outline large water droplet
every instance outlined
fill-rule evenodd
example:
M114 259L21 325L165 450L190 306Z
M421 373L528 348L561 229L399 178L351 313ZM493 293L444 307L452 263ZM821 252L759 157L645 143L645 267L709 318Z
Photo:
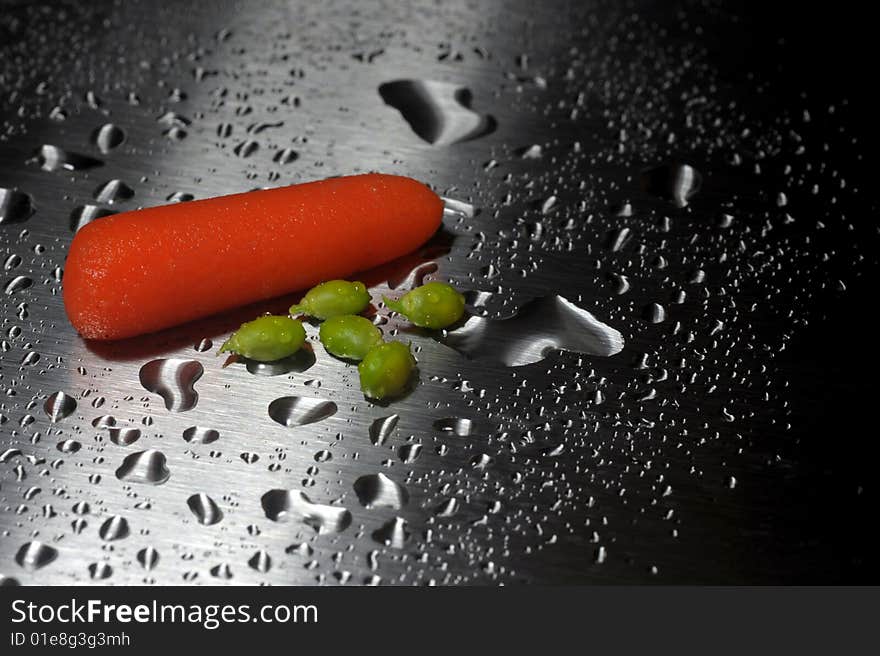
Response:
M112 567L106 563L91 563L88 567L90 578L94 580L103 580L109 578L113 573Z
M51 422L56 423L67 417L75 411L77 404L75 399L61 390L50 395L46 400L43 407Z
M137 556L138 561L144 569L151 570L158 564L160 556L158 551L153 547L149 546L138 551Z
M10 223L17 223L25 221L33 215L34 211L34 206L31 196L25 193L12 189L0 188L0 225Z
M598 320L589 312L575 305L561 296L549 296L536 299L528 303L512 318L500 320L480 317L470 317L462 327L448 333L445 341L447 345L472 358L499 361L507 366L521 366L541 361L555 349L606 357L614 355L622 350L624 343L622 335L616 330Z
M183 431L183 438L186 442L206 444L214 442L220 437L219 432L213 429L196 426L192 426Z
M378 529L372 533L372 538L379 543L392 548L401 549L410 536L410 533L407 528L407 524L406 520L400 517L396 517L389 520Z
M23 568L32 571L38 570L54 561L58 555L58 550L39 541L33 541L24 544L20 547L15 556L15 562Z
M387 507L397 510L408 504L409 494L405 487L381 473L359 477L354 483L353 488L361 504L367 508Z
M107 430L111 441L115 444L122 446L129 446L141 438L141 430L134 428L118 428L114 427Z
M294 150L290 148L285 148L275 153L273 157L273 162L280 164L287 164L295 161L299 158L299 154Z
M434 511L434 514L439 517L448 517L453 516L457 511L459 506L457 498L452 497L446 499L437 506Z
M389 416L378 418L372 422L369 431L370 440L375 445L382 445L394 430L399 420L399 415L395 414Z
M74 171L75 170L84 170L103 165L101 160L85 155L68 151L54 145L44 144L37 152L35 158L43 170L48 171L57 171L62 169Z
M267 573L271 568L272 564L272 560L269 554L265 550L261 550L254 553L248 561L249 566L253 569L261 573Z
M97 187L94 192L93 196L97 202L110 204L123 201L130 199L134 196L134 190L123 181L119 179L111 179Z
M313 351L309 348L301 348L295 353L285 358L269 362L260 362L239 356L239 360L243 361L248 372L255 375L266 376L272 376L285 375L291 373L302 373L312 367L316 362L316 357Z
M31 278L24 276L17 276L5 282L4 289L4 293L10 296L18 292L28 288L33 284L33 280Z
M397 109L418 136L429 143L437 145L448 145L480 137L495 131L496 121L492 116L479 114L470 109L472 95L469 89L452 83L427 80L402 79L382 84L378 89L385 103Z
M219 507L213 499L206 494L202 493L191 495L187 500L187 504L192 512L197 518L200 524L207 525L213 525L218 523L223 519L223 514Z
M94 204L85 204L87 205L77 206L72 210L69 221L69 226L71 231L76 232L89 223L97 219L116 214L118 212L107 209Z
M166 465L166 456L158 450L151 449L131 454L124 459L122 464L116 471L116 477L126 482L141 483L156 485L166 482L170 476L170 472Z
M449 432L461 437L470 436L472 428L472 420L465 418L450 417L436 420L433 423L433 428L440 431Z
M104 155L108 153L123 143L126 136L124 130L111 123L107 123L95 130L92 135L92 141Z
M194 384L202 375L204 371L203 366L195 360L177 359L157 359L149 362L141 367L139 375L140 382L144 388L159 395L163 398L166 409L175 412L180 412L192 409L198 403L198 394L194 388Z
M337 406L334 402L308 397L288 396L273 400L269 405L268 412L270 417L279 424L290 427L306 425L324 420L334 415L337 410Z
M273 489L267 492L260 498L266 517L273 521L279 522L291 519L303 522L319 533L332 532L339 532L351 525L352 515L348 510L342 507L313 503L302 491L294 490Z
M99 535L102 540L107 541L113 541L123 539L129 536L130 530L127 519L119 515L113 515L103 522L99 530Z
M423 446L419 443L412 443L410 444L405 444L398 449L398 455L401 461L406 464L411 464L418 458L421 453Z
M702 177L698 171L689 165L685 164L674 164L656 167L643 171L641 175L641 186L647 192L664 199L671 200L677 207L683 207L687 205L690 198L699 191L702 183Z

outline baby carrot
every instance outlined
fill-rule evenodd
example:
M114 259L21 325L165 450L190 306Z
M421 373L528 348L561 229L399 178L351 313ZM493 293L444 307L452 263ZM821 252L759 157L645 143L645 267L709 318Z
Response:
M307 288L322 281L349 276L410 252L427 240L441 224L443 201L423 184L407 177L379 174L364 174L127 212L95 220L77 231L70 247L63 277L63 299L69 320L84 338L103 340L123 338L155 331L253 302Z

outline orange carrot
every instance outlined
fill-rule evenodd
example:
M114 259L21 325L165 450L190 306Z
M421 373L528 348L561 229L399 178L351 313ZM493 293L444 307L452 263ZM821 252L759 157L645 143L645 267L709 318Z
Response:
M365 174L127 212L96 220L77 231L70 248L63 277L64 305L70 321L85 339L117 339L155 331L231 308L306 288L327 279L342 278L409 253L428 239L441 224L443 201L423 184L406 177L378 174Z

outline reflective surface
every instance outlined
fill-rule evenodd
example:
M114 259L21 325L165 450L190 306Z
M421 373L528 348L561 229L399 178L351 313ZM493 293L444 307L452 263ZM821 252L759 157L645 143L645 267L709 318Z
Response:
M6 4L0 18L0 256L3 268L0 427L0 578L20 584L424 584L863 581L873 570L862 523L874 515L874 455L860 421L870 410L869 389L851 375L876 363L876 349L860 314L877 271L876 207L865 190L858 123L844 98L802 97L794 81L740 47L761 38L759 22L718 7L672 11L640 6L512 3L258 3ZM419 252L360 276L372 293L375 322L387 337L413 342L420 382L406 398L377 406L362 398L356 368L324 352L311 324L307 351L269 366L215 355L237 325L265 311L284 313L296 295L142 338L105 344L83 342L67 323L60 298L64 260L74 229L113 212L369 170L405 174L425 181L451 200L442 232ZM379 302L428 280L448 280L465 292L471 319L443 336L413 329Z

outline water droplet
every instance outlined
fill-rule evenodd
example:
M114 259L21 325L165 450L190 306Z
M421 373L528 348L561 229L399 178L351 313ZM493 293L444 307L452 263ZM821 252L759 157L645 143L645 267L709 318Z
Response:
M120 179L111 179L95 189L93 196L97 202L110 204L123 201L130 199L134 196L134 190Z
M24 544L20 547L15 556L16 563L23 568L30 571L34 571L42 568L54 561L58 555L58 550L39 541L33 541Z
M472 359L492 359L512 367L525 365L541 361L554 350L562 350L596 356L609 357L621 351L624 343L622 335L616 330L598 320L589 312L575 305L561 296L550 296L536 299L524 305L514 317L502 320L470 317L462 327L448 333L444 343Z
M422 444L417 443L402 445L398 450L398 455L401 461L406 464L411 464L418 458L422 450Z
M108 431L111 442L117 445L123 446L127 446L139 440L141 436L141 430L134 428L114 428L108 428Z
M113 515L103 522L99 530L99 535L102 540L107 541L114 541L123 539L129 536L130 532L128 521L123 517L119 515Z
M297 555L306 557L310 557L314 553L314 549L308 544L303 542L304 543L293 544L289 546L285 549L285 553L291 555Z
M92 141L103 154L107 154L114 149L123 143L126 137L124 130L111 123L107 123L95 130L92 135Z
M183 202L187 202L192 200L195 198L193 194L177 191L166 197L166 200L171 203Z
M48 171L57 171L63 169L72 171L88 169L104 165L101 160L73 152L67 151L59 147L53 145L45 144L37 151L35 158L43 170Z
M698 171L689 165L685 164L674 164L655 167L642 172L641 177L642 188L647 192L664 199L671 200L677 207L683 207L687 205L690 198L699 191L702 183L702 177Z
M394 430L399 420L399 415L394 414L389 416L378 418L371 423L369 430L370 441L376 446L384 444L384 443Z
M299 158L298 152L289 148L285 148L278 151L273 157L274 162L282 165L294 162Z
M247 158L256 153L259 149L259 143L254 140L248 140L241 142L234 147L233 151L238 157Z
M35 211L32 199L30 195L13 189L0 188L0 225L12 223L19 223L25 221L31 217Z
M342 507L313 503L302 491L294 490L273 489L265 493L261 498L262 507L267 518L277 522L291 520L301 521L319 533L342 531L352 523L352 515L348 510Z
M417 135L430 144L439 145L448 145L481 137L494 131L496 127L496 121L492 116L479 114L470 109L472 95L469 89L452 83L427 80L404 79L381 84L378 91L385 102L399 111Z
M201 493L190 496L186 502L192 512L197 518L200 524L205 525L213 525L219 523L223 518L223 513L215 502L207 494Z
M207 352L213 348L213 341L209 338L202 338L193 348L198 352Z
M94 580L103 580L112 576L113 570L109 564L105 563L91 563L88 567L90 578Z
M124 459L122 464L116 471L117 478L126 482L143 483L154 485L159 485L167 481L170 476L170 472L166 465L166 456L158 450L151 449L131 454Z
M28 288L33 284L33 280L31 278L24 276L16 276L5 283L4 288L4 293L7 295L11 295Z
M183 438L186 442L193 443L208 444L214 442L219 439L220 435L218 431L213 429L196 426L192 426L183 431Z
M227 580L233 578L233 573L231 567L225 563L221 563L211 568L210 571L211 576L217 578Z
M159 552L153 547L147 547L138 551L136 556L138 561L145 570L152 570L157 565L160 558Z
M434 510L434 514L439 517L449 517L455 515L459 506L458 499L451 497L440 503Z
M116 420L113 416L107 415L102 415L95 418L92 422L92 426L98 428L105 428L112 427L116 425Z
M46 400L43 407L45 412L49 417L52 423L56 423L67 417L75 411L77 404L74 398L62 391L58 391L50 395Z
M71 231L76 232L91 221L116 214L118 212L92 204L83 205L75 207L70 216L69 225Z
M353 488L361 504L367 508L389 507L396 510L406 505L409 499L409 494L406 488L381 473L359 477L354 483Z
M198 394L194 388L195 382L203 375L204 369L200 363L194 360L178 359L155 359L142 366L139 373L139 378L143 387L149 391L158 394L163 398L166 409L175 412L181 412L189 410L195 407L198 401Z
M254 553L248 561L249 566L253 569L259 572L264 573L268 572L271 568L272 564L271 558L265 550L261 550Z
M64 440L57 443L56 447L60 452L65 453L75 453L79 451L82 447L81 443L75 440L67 439L69 440Z
M337 411L337 406L334 402L308 397L288 396L273 400L269 405L268 412L270 417L279 424L290 427L301 426L322 421L334 415Z
M456 418L445 418L433 421L433 429L455 434L456 436L465 437L471 435L472 425L471 420L466 418Z
M652 303L645 307L643 314L645 320L655 324L665 321L666 317L666 312L664 307L657 303Z
M372 533L372 538L377 542L391 548L401 549L410 536L407 526L406 520L400 517L396 517L389 520L379 528Z
M243 361L248 372L255 375L266 376L272 376L285 375L291 373L302 373L312 367L316 362L316 357L313 351L309 348L301 348L295 353L285 358L269 362L260 362L239 356L239 360Z

